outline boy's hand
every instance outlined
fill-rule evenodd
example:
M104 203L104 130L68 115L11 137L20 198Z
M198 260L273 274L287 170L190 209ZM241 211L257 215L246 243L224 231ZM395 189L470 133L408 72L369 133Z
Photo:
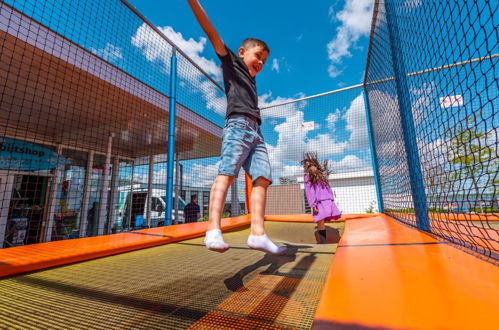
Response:
M224 43L218 33L213 26L208 17L206 13L200 4L198 0L187 0L198 22L206 34L211 43L214 48L216 53L220 56L224 56L228 54Z
M311 208L313 209L313 213L318 213L318 208L316 207Z

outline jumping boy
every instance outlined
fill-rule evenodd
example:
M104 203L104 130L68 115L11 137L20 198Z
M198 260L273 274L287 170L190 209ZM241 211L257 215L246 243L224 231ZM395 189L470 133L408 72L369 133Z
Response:
M269 158L267 152L260 129L261 119L256 88L255 76L261 71L270 51L267 45L261 40L251 38L244 40L236 55L228 49L211 23L206 13L197 0L187 0L198 22L206 34L222 63L222 67L227 104L227 109L222 141L221 161L218 174L211 188L209 211L209 223L204 242L208 249L219 252L225 252L230 246L224 242L220 228L221 217L228 189L238 175L241 165L253 180L253 187L251 195L251 230L247 243L250 248L273 254L284 254L286 247L277 247L267 236L264 229L264 216L267 188L272 182Z

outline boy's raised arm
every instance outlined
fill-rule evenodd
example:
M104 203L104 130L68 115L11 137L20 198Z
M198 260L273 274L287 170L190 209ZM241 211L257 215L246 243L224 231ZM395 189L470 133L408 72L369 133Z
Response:
M197 20L209 39L214 48L216 53L221 56L226 56L227 52L226 48L221 38L218 33L213 26L208 17L206 13L200 4L198 0L187 0Z

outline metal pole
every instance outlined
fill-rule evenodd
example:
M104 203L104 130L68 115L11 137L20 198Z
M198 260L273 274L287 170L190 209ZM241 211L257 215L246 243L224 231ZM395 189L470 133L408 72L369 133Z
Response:
M112 167L111 190L111 198L109 204L109 214L107 230L107 234L112 233L113 226L116 222L117 214L116 206L119 202L119 193L118 189L119 185L119 181L120 161L118 157L115 157L113 163Z
M61 177L63 173L63 166L58 164L54 171L54 173L51 179L50 195L47 216L47 226L45 229L45 233L44 237L43 242L47 242L51 241L52 237L52 233L54 224L56 203L58 202L57 193L59 183ZM63 150L62 145L59 144L57 147L57 153L59 157L62 157L62 152Z
M399 49L397 43L399 39L397 32L397 23L396 18L393 14L394 8L386 8L387 27L389 31L391 55L393 62L393 67L396 79L395 79L399 105L402 129L407 158L412 196L415 211L417 226L420 230L430 231L427 202L423 178L422 174L412 111L409 95L410 95L407 81L406 70L403 59L403 54Z
M369 141L373 171L376 190L377 198L378 212L382 212L384 207L383 208L383 203L381 185L379 173L378 161L375 148L375 141L372 127L372 123L370 110L368 97L367 92L364 85L363 93L365 109L366 121L367 126L368 130Z
M98 214L97 235L99 236L104 234L105 225L108 217L108 213L109 176L111 165L111 158L112 148L114 133L111 133L108 137L107 151L106 156L103 177L103 183L102 183Z
M180 191L179 187L180 177L180 163L178 159L178 154L176 154L175 159L175 175L174 196L174 220L175 225L180 223L179 214L179 197Z
M92 150L88 152L87 168L86 166L84 189L82 200L82 206L80 212L80 217L79 238L86 237L87 232L89 203L90 197L91 180L93 165L94 155L94 151Z
M173 194L174 169L175 165L174 161L175 149L175 129L176 95L177 66L176 49L173 48L171 59L170 78L170 88L169 117L168 140L167 163L167 181L165 221L163 225L167 226L172 224Z
M151 228L151 215L152 197L153 183L154 167L155 159L155 155L150 155L149 158L148 179L147 193L146 210L146 216L147 228Z

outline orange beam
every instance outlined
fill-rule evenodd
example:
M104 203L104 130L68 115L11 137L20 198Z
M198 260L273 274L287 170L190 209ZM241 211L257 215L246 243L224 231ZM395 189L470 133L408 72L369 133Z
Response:
M191 238L203 236L207 228L207 222L199 222L140 230L123 233L85 238L65 240L0 249L0 277L62 265L141 249L166 244ZM247 214L242 216L222 219L222 230L228 230L248 225L251 219Z
M425 233L401 224L383 214L376 217L346 222L345 230L329 272L315 317L314 328L367 328L402 329L490 329L496 327L499 308L499 268L473 256L444 242L436 240Z
M313 218L311 214L281 214L277 215L265 215L264 219L267 221L294 222L313 222ZM355 219L373 217L379 214L343 214L340 218L335 220L331 220L331 222L338 222Z
M430 212L428 217L432 220L455 221L499 221L499 215L495 213L478 213L474 214L462 213L442 213ZM403 218L409 216L415 217L415 213L390 212L390 214Z
M246 199L247 213L251 213L250 203L251 197L252 187L253 189L252 181L248 174L246 172L245 176L246 190Z

